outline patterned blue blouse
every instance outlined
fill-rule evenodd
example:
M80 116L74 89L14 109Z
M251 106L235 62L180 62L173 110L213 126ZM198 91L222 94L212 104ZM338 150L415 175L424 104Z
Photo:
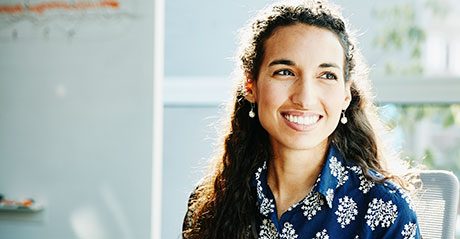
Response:
M310 193L301 201L293 205L284 213L278 221L275 199L267 183L267 167L266 162L256 171L252 181L258 200L258 205L261 216L258 230L260 239L272 239L276 238L285 239L354 239L375 238L408 239L421 238L414 206L408 194L399 186L388 180L383 184L371 182L364 177L361 168L349 162L344 161L336 146L332 144L329 150L326 162L317 180ZM378 173L370 172L373 176L382 177Z

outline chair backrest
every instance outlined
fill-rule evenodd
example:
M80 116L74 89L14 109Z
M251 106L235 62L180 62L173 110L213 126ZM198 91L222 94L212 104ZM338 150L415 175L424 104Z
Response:
M415 198L416 208L421 234L424 239L454 239L455 235L457 214L459 199L459 182L456 176L452 173L448 171L438 170L427 170L421 172L420 176L423 183L423 187L417 198Z

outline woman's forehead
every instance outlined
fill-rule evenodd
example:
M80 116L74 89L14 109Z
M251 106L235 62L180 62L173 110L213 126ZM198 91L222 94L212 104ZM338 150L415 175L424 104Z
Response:
M264 58L280 57L304 60L308 59L322 61L334 62L342 67L344 60L344 51L337 35L332 31L322 28L305 24L296 24L294 25L284 26L276 28L272 35L265 41L264 48Z

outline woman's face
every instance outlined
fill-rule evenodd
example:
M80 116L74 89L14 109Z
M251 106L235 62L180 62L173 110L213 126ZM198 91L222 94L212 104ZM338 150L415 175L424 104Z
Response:
M260 67L259 75L252 88L252 94L249 95L248 100L257 102L260 123L269 134L273 148L284 147L296 150L325 149L328 138L338 125L342 110L347 108L351 99L349 84L344 82L344 51L336 35L328 30L304 24L297 24L289 26L279 27L265 42L265 54Z

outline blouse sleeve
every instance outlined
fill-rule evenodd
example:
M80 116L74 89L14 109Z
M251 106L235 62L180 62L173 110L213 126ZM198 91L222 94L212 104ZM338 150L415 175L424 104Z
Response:
M394 205L396 205L397 211L397 216L393 223L391 223L387 230L384 231L381 238L386 238L417 239L421 239L420 231L416 214L414 205L407 194L402 194L402 198L398 197L394 201Z

